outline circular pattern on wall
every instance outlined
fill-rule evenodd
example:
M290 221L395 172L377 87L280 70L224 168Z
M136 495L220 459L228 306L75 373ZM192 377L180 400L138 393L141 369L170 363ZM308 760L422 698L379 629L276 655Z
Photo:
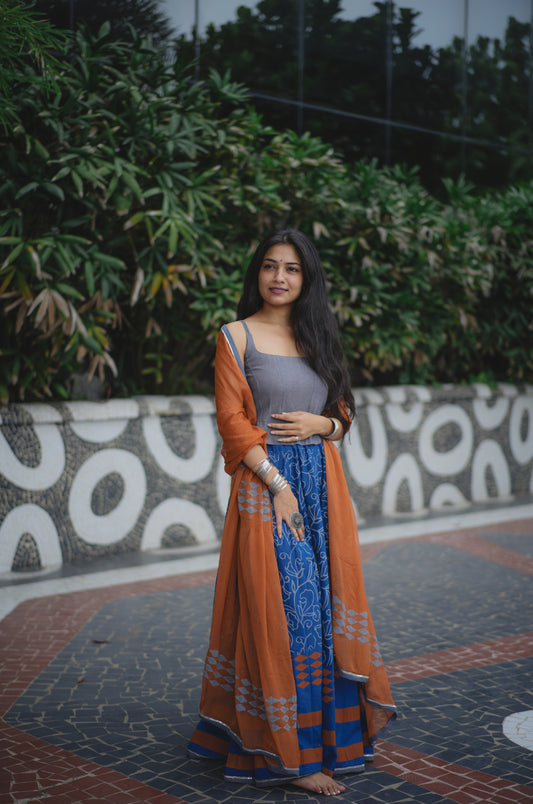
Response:
M208 404L208 400L202 400L206 409L204 418L202 410L195 410L191 418L191 426L194 434L195 446L193 454L190 458L183 458L179 456L168 442L164 433L160 416L148 416L143 419L143 432L146 444L156 462L162 470L175 479L185 482L193 482L203 479L211 470L215 456L216 446L216 439L212 421L213 406Z
M427 470L433 474L443 476L455 475L465 469L471 457L474 437L472 424L465 410L457 405L445 404L430 413L422 425L419 440L419 452L421 460ZM440 431L454 425L458 428L460 434L455 444L448 449L439 450L434 446Z
M497 428L504 420L508 413L510 402L508 397L499 397L490 404L488 400L492 395L492 391L487 386L480 384L476 384L475 387L479 398L473 401L473 411L477 421L483 429L489 430Z
M59 428L52 423L34 424L32 429L40 444L41 458L40 463L36 466L29 466L21 462L14 453L0 429L0 474L13 484L23 489L38 491L50 488L62 476L65 465L65 449ZM48 406L40 405L42 409ZM31 411L31 406L26 407ZM55 409L50 409L55 413Z
M436 487L431 496L429 508L432 510L441 510L447 508L464 508L470 504L458 487L449 483L443 483Z
M54 565L80 555L88 557L118 552L114 545L127 538L124 549L211 541L226 509L231 482L220 456L214 405L210 398L192 397L149 397L93 403L24 404L3 408L0 420L0 549L4 571ZM410 387L354 390L358 401L358 418L348 436L339 444L350 493L364 522L376 517L446 510L486 501L533 494L533 387L501 386L496 390L478 384L473 389L448 387L433 389Z
M119 449L105 449L95 453L82 464L73 480L69 498L69 513L73 526L77 533L85 542L95 545L104 545L113 544L123 539L134 526L144 505L146 492L146 479L143 465L139 458L130 451ZM93 493L104 478L115 473L121 476L124 486L124 491L119 503L109 512L101 515L94 512L92 505Z
M424 510L424 504L423 487L420 469L413 455L404 452L396 458L387 473L383 493L383 514L389 516L415 510L420 512ZM401 499L401 493L405 485L410 502L408 507Z
M201 544L216 541L216 531L205 510L199 505L188 500L177 498L172 498L166 500L157 506L151 513L144 529L141 546L142 550L159 548L166 529L173 524L183 524L195 535L197 543Z
M127 427L130 420L136 418L139 413L139 406L135 400L127 399L113 399L105 402L88 402L82 401L71 403L65 403L65 407L70 411L73 419L70 425L73 432L82 440L94 443L105 443L120 437Z
M216 476L216 484L217 500L220 510L224 513L227 507L229 499L231 486L231 478L225 471L223 458L221 456L218 461Z
M427 388L412 386L399 386L397 387L387 387L387 393L391 402L385 405L385 408L391 427L399 432L410 432L415 430L419 425L422 419L424 411L424 407L422 403L430 401L430 394ZM414 402L408 400L408 390L418 401Z
M370 455L365 454L358 427L352 429L350 438L344 445L344 452L349 471L356 482L363 487L369 487L381 480L384 475L388 458L388 446L387 437L380 409L370 406L365 408L372 442L372 451Z
M51 567L62 563L62 556L57 529L50 515L41 507L35 504L27 503L13 509L8 513L0 527L0 573L9 572L21 537L25 534L31 534L39 552L41 566Z
M492 439L487 439L480 443L474 454L472 462L472 478L471 482L472 496L473 501L483 501L493 498L508 498L511 493L511 479L508 465L500 445ZM488 477L494 482L494 488L489 488Z
M511 452L516 461L523 465L529 462L533 457L533 397L522 396L515 401L512 407L509 423L509 435Z

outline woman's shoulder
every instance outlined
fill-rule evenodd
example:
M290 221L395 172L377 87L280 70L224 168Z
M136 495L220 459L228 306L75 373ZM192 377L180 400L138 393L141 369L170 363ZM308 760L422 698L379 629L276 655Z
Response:
M232 339L242 360L246 349L246 331L242 321L233 321L224 325L221 330L224 334L228 333Z
M244 326L242 320L232 321L224 324L221 330L226 330L230 332L233 336L239 332L239 331L244 330Z
M222 328L222 331L230 334L235 341L237 343L242 340L245 342L246 338L246 330L244 325L242 321L238 320L239 321L234 321L224 324Z

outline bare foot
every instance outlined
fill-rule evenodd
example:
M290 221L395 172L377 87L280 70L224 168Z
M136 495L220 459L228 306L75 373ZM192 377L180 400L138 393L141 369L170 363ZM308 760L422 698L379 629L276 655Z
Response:
M327 796L334 795L339 795L345 791L345 787L341 785L325 774L321 772L316 773L293 780L291 784L301 787L312 792L320 793Z

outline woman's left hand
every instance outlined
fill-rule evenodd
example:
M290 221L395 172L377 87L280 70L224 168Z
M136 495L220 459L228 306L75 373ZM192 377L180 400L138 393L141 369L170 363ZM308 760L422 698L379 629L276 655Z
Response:
M277 414L272 414L272 418L277 420L268 425L272 435L276 437L280 443L295 443L316 434L321 435L329 433L332 428L331 422L327 417L303 411L294 411Z

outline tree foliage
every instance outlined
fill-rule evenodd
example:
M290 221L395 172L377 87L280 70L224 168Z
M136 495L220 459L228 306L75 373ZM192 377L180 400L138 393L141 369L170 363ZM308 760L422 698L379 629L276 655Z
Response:
M161 44L172 37L172 28L169 21L161 9L161 0L92 0L32 0L32 9L44 16L56 27L60 29L78 28L82 25L93 34L97 34L102 24L109 23L111 36L118 40L128 36L130 26L140 34L149 35L157 42Z
M399 127L390 129L390 163L418 165L423 184L440 193L442 176L457 176L463 171L477 184L495 188L533 175L530 98L531 85L530 26L510 16L503 39L478 38L467 47L467 110L463 116L463 39L455 37L448 47L434 48L424 43L420 13L395 3L392 7L390 60L392 69L390 118L395 123L445 133L450 139ZM341 0L308 0L304 3L303 100L315 108L304 109L302 129L329 142L350 161L361 158L376 158L383 164L387 156L387 128L382 124L319 111L326 108L385 121L387 117L387 2L374 2L375 13L351 20L341 17ZM218 27L209 25L200 43L200 76L213 68L223 73L227 70L255 94L254 103L273 127L298 130L298 100L299 93L298 50L299 0L260 0L254 9L239 7L235 19ZM187 59L194 56L194 43L184 35L179 39L179 50ZM457 138L463 135L492 145L468 144L463 151ZM291 103L279 103L264 96L285 99ZM514 153L501 148L506 145L518 149Z
M0 9L0 55L1 59L0 80L0 125L6 127L16 121L15 106L15 98L24 91L27 83L35 83L39 74L45 86L49 86L53 81L53 70L57 65L54 58L54 49L60 46L61 39L54 27L48 21L36 19L33 15L28 13L24 5L16 0L3 0ZM33 64L38 70L26 69Z
M323 258L354 385L403 382L459 382L471 379L533 380L532 307L533 286L533 184L518 185L498 194L476 194L465 180L445 182L446 200L438 200L422 187L415 170L380 167L373 161L343 162L330 145L313 135L274 130L247 102L246 90L213 70L206 81L193 81L194 64L166 60L161 50L131 30L128 40L115 40L107 24L96 35L81 31L66 39L52 93L46 90L36 69L23 91L11 97L16 123L0 135L0 323L0 396L11 401L71 395L70 376L83 371L100 374L112 394L209 392L215 337L221 323L233 319L245 266L259 237L284 225L303 229L314 239Z

